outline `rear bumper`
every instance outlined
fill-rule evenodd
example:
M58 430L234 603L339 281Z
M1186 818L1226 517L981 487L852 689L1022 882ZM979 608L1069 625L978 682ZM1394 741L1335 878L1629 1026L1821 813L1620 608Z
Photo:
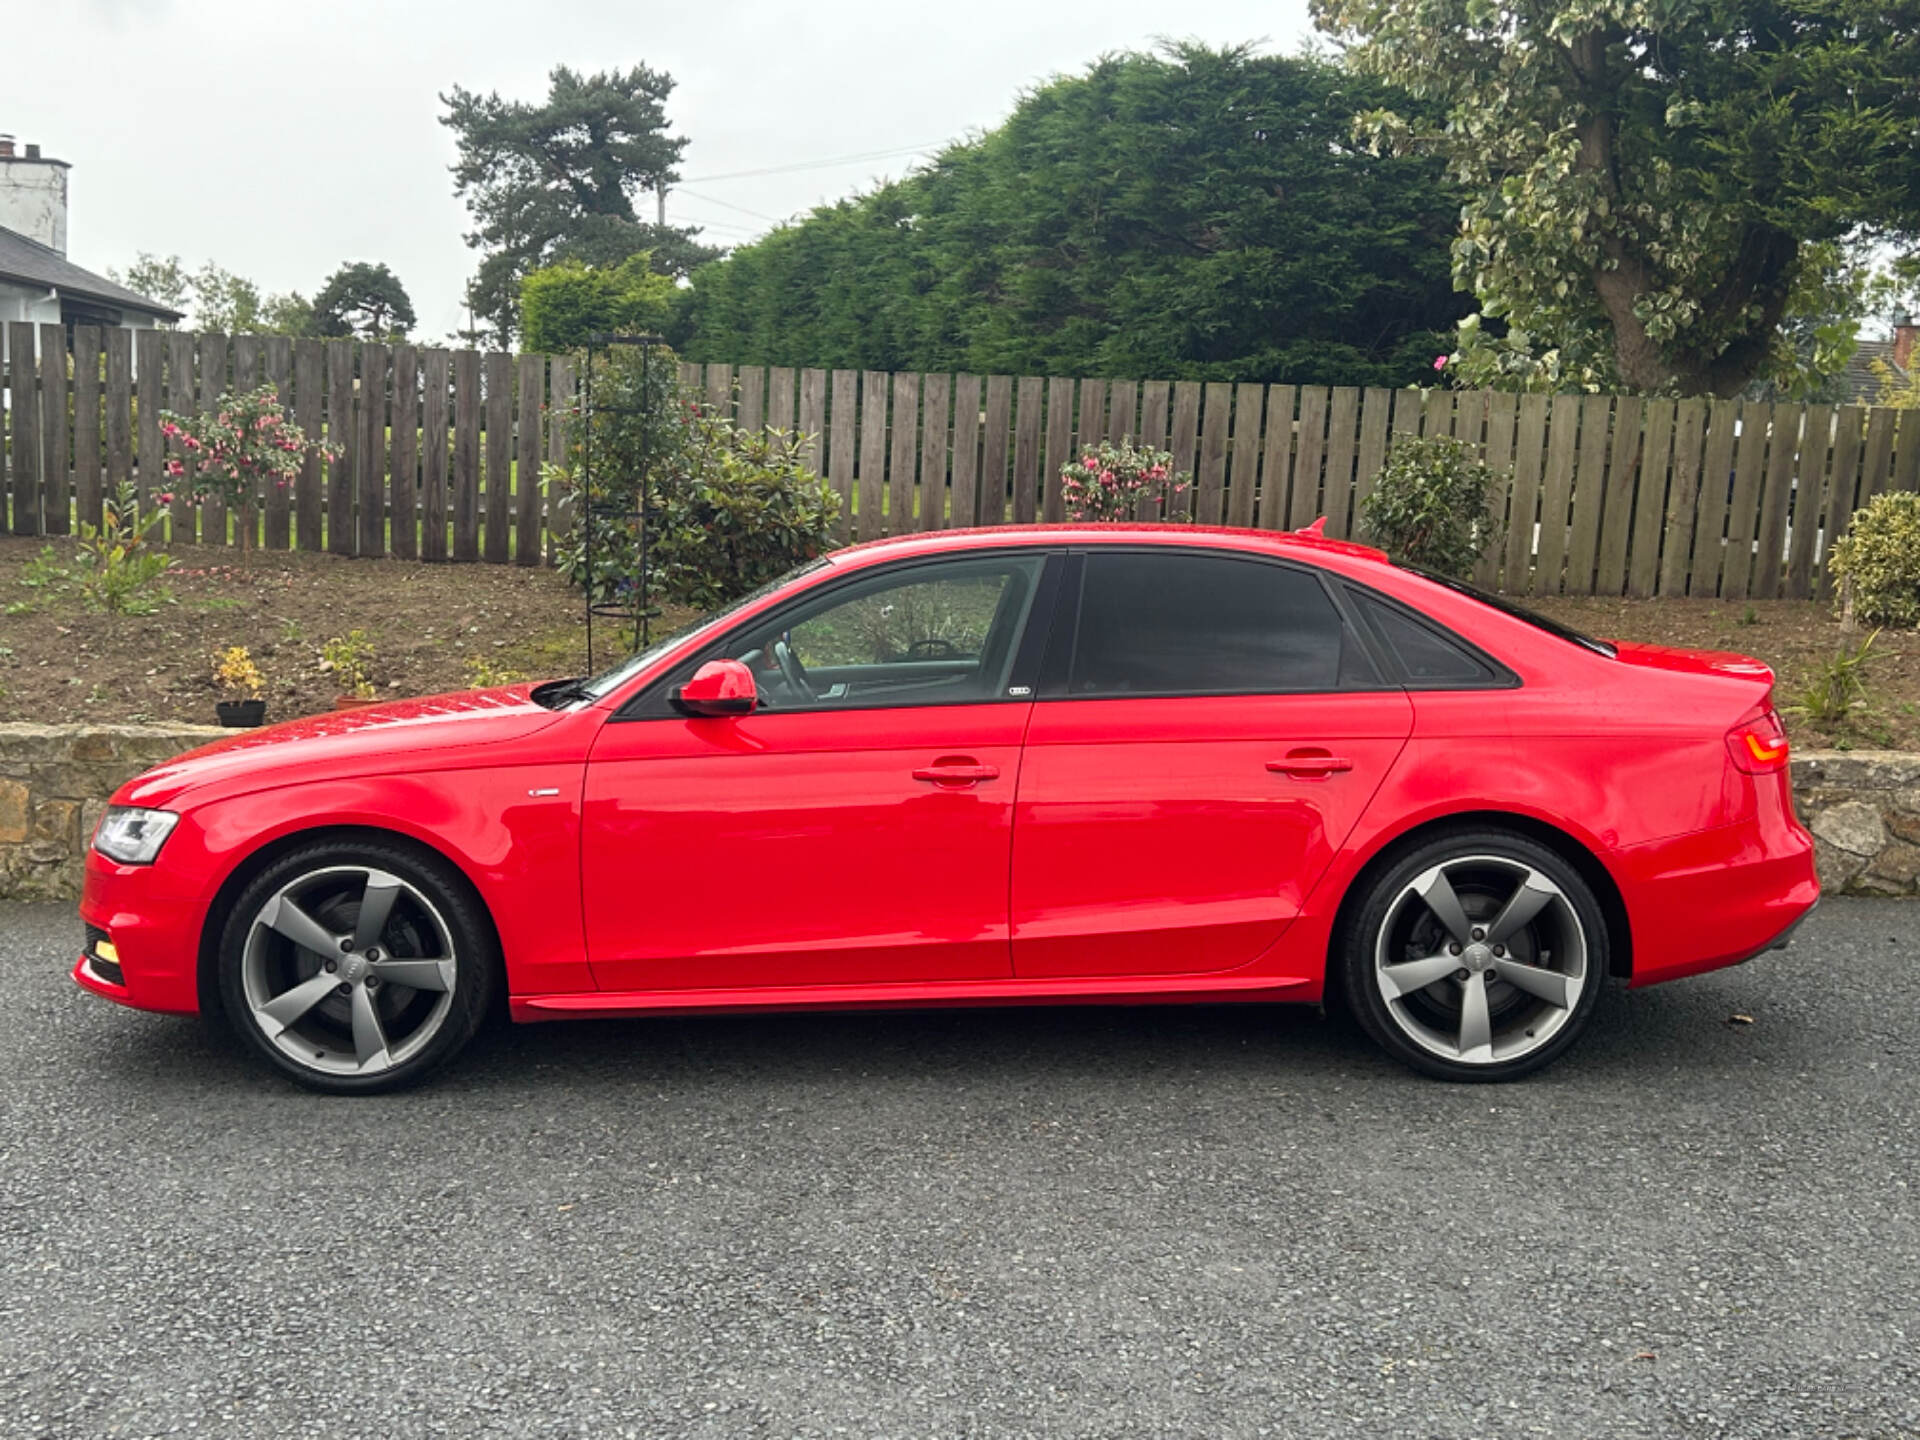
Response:
M1633 937L1633 987L1659 983L1741 963L1769 950L1784 946L1818 903L1821 894L1814 867L1812 837L1789 816L1779 823L1749 822L1617 851L1611 858L1627 909Z

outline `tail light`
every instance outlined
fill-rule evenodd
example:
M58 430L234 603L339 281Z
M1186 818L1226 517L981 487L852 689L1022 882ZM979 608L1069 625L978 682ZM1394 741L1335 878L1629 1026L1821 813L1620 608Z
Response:
M1738 769L1749 774L1769 774L1784 770L1789 762L1789 746L1783 724L1769 699L1758 706L1728 732L1727 741L1732 760Z

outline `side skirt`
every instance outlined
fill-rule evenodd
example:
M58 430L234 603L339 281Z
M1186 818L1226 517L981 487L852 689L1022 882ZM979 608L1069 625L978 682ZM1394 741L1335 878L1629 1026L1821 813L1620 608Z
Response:
M797 987L581 993L511 997L511 1018L523 1022L578 1018L616 1018L678 1013L764 1012L1012 1005L1247 1002L1314 999L1309 979L1241 976L1211 980L1183 975L1167 977L1110 977L1032 980L1004 979Z

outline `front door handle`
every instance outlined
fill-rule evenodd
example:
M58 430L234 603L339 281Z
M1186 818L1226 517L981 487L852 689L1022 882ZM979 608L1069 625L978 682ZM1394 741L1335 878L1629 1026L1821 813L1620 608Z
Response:
M1267 771L1301 779L1316 779L1353 770L1352 759L1333 755L1323 750L1300 750L1289 753L1285 758L1266 762Z
M999 778L999 767L978 762L969 757L947 757L937 761L932 765L915 769L912 773L915 780L934 784L948 788L960 788Z

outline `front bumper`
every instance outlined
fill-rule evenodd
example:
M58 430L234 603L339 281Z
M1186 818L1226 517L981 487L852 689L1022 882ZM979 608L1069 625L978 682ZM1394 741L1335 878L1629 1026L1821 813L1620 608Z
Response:
M164 860L153 866L126 866L91 851L87 856L79 914L89 931L88 946L73 966L72 979L90 992L135 1008L176 1013L198 1012L198 955L204 903L164 867ZM113 959L107 961L98 950L104 938Z

